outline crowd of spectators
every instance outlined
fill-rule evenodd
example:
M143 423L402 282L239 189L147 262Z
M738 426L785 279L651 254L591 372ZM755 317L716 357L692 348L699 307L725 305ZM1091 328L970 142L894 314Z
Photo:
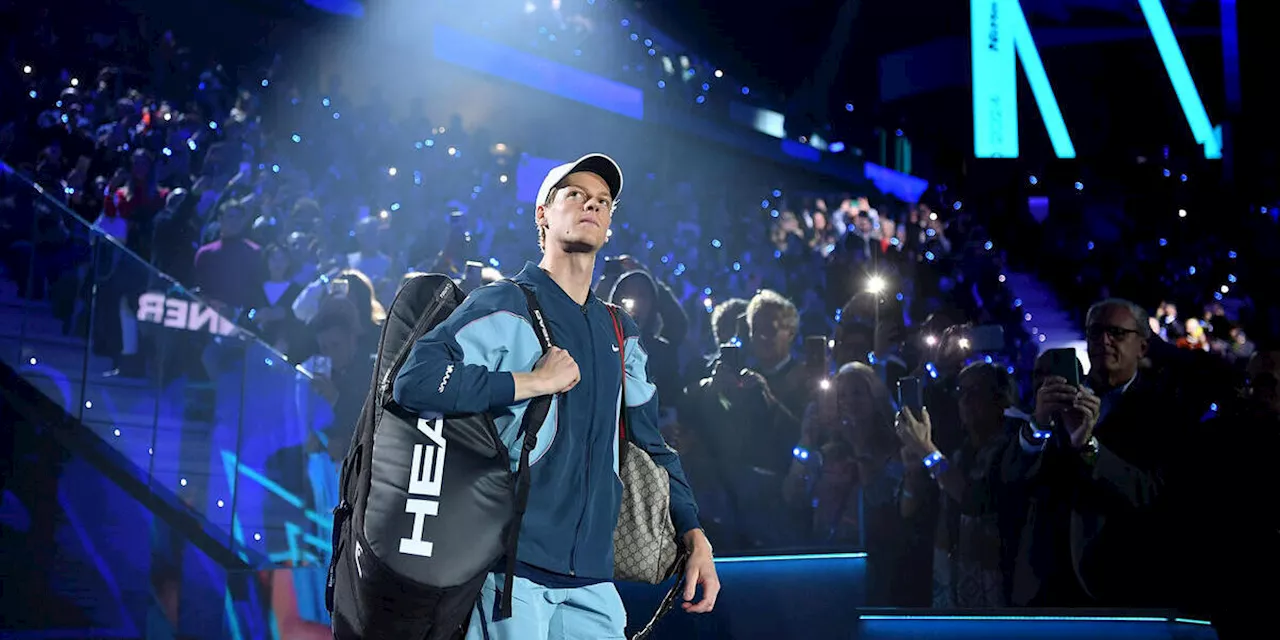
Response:
M1274 251L1274 237L1280 211L1264 204L1247 205L1242 195L1222 186L1220 164L1189 154L1178 155L1166 147L1145 155L1112 160L1107 171L1094 171L1095 179L1061 171L1055 176L1024 174L1020 185L1007 185L1011 202L1023 197L1044 200L1041 217L1023 215L1015 201L1008 211L1009 218L998 234L1007 245L1028 247L1011 255L1015 268L1034 269L1073 313L1082 314L1094 300L1114 295L1137 301L1153 316L1166 317L1166 303L1181 309L1180 327L1160 333L1173 342L1187 331L1186 319L1208 320L1202 313L1227 317L1216 321L1215 330L1228 339L1234 327L1261 337L1280 335L1280 316L1274 294L1265 284L1277 275L1274 262L1265 258Z

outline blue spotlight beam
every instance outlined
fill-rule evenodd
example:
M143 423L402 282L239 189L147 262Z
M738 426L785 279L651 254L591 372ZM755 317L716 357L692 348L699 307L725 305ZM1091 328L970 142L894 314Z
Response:
M1222 159L1221 131L1213 126L1201 99L1166 13L1160 0L1138 0L1140 6L1183 111L1196 141L1202 145L1207 159Z

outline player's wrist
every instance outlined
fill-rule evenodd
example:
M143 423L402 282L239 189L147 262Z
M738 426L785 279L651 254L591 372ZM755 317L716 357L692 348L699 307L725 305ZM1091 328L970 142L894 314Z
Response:
M712 547L702 528L696 528L686 532L683 536L683 541L686 547L692 552L704 551L710 555L712 552Z

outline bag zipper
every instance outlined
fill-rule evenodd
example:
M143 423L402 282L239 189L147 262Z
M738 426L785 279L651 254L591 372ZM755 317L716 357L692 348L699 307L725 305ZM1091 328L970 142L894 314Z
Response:
M431 304L415 324L409 338L402 347L383 379L380 392L383 399L388 398L392 391L393 377L403 365L416 342L424 332L426 325L430 323L443 305L446 295L451 292L451 287L444 285Z

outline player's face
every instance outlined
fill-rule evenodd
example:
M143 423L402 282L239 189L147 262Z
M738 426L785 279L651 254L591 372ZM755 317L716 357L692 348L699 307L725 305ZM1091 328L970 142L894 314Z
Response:
M577 172L566 177L550 204L537 207L538 223L545 228L547 248L554 246L567 253L595 253L606 243L612 216L613 197L605 181L595 173Z

